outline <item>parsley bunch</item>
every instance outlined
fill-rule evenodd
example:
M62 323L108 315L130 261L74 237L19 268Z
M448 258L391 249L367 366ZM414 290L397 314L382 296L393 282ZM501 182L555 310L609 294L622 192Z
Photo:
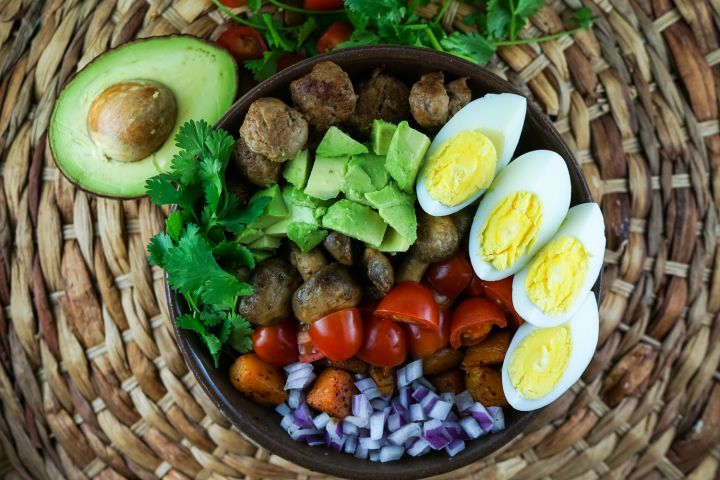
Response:
M350 23L354 30L349 39L339 44L337 48L382 44L410 45L430 48L450 53L477 64L485 64L491 59L498 47L503 46L550 41L590 27L593 16L592 11L584 6L573 13L574 27L565 31L538 37L518 38L518 34L530 16L537 12L544 4L544 0L464 0L479 7L478 11L465 17L464 24L475 27L477 31L446 33L441 26L441 22L452 0L444 0L435 18L428 20L419 16L416 11L418 6L428 4L430 0L344 0L344 9L331 11L309 10L285 3L279 0L248 0L250 13L247 18L236 16L217 0L213 0L218 7L237 22L255 28L263 33L270 49L264 53L263 58L244 62L257 81L263 80L277 71L278 60L287 52L301 52L309 56L317 53L315 42L332 21L342 20ZM306 19L303 23L292 27L285 26L267 10L266 6L304 14Z
M175 140L180 150L173 158L170 171L148 179L145 190L155 205L176 205L166 221L166 232L158 234L151 239L147 247L150 263L165 269L170 286L180 292L187 302L190 312L176 318L178 327L194 331L202 338L217 366L221 352L225 346L242 353L251 350L251 327L247 320L235 312L239 297L253 293L251 286L241 281L231 272L241 267L254 268L255 262L251 252L244 246L233 241L234 236L263 213L270 199L261 198L242 209L237 197L228 191L225 181L225 173L234 144L233 138L224 130L214 130L206 121L187 121L178 131Z

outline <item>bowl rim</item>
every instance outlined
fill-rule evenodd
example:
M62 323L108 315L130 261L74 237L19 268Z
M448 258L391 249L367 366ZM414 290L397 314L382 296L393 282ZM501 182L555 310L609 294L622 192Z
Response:
M470 442L484 441L486 448L438 461L426 467L414 468L406 463L396 462L380 464L366 460L360 460L370 468L357 471L344 465L345 461L333 462L332 456L337 455L354 460L359 460L348 454L332 452L327 449L306 446L293 442L293 446L311 448L315 454L308 456L304 448L292 448L276 441L271 433L272 429L265 429L257 419L239 414L238 409L222 391L217 384L211 381L208 369L196 351L189 334L177 327L175 319L181 312L178 293L170 288L164 272L164 285L171 322L182 357L198 383L218 410L251 441L271 452L302 467L321 473L347 478L375 480L396 480L399 474L406 478L421 478L448 473L491 456L508 445L527 428L528 424L540 416L546 407L528 412L519 412L520 418L503 431ZM252 88L234 102L213 128L223 128L237 116L238 112L262 92L271 91L303 74L313 65L321 61L335 61L340 64L363 63L373 60L379 65L389 64L395 59L405 59L409 56L421 56L441 68L473 70L473 76L482 78L483 82L497 87L505 92L526 96L511 84L487 69L450 54L419 47L389 45L356 47L339 50L306 59L275 74ZM572 152L550 120L532 101L527 100L528 117L532 115L540 126L559 148L558 153L567 160L568 168L579 181L580 192L575 192L586 201L593 201L587 183L580 167ZM602 270L592 290L600 305L602 277Z

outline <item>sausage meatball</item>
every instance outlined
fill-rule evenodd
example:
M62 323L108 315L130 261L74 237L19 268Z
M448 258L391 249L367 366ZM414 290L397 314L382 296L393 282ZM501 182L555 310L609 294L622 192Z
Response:
M300 112L290 107L280 100L275 98L261 98L251 104L240 129L240 134L244 140L253 152L263 155L273 162L284 162L299 152L307 142L308 134L308 126L307 122Z
M452 116L456 114L460 109L471 101L471 92L467 84L468 77L462 77L448 83L447 83L446 88L449 98L449 115Z
M272 258L261 263L257 266L250 279L254 292L251 296L243 296L238 307L238 312L247 318L249 322L258 325L270 325L287 319L291 314L290 304L291 298L300 284L300 277L295 269L279 258Z
M362 289L346 267L338 263L333 263L323 267L309 278L295 293L292 299L292 308L295 315L298 319L306 323L311 323L333 312L358 305L362 297Z
M415 83L410 90L409 101L410 110L416 122L421 126L426 128L433 127L439 127L443 125L447 122L449 113L449 97L444 85L444 75L441 71L423 75L420 80Z
M361 85L354 115L352 121L359 131L368 131L371 127L374 119L380 119L396 123L406 118L409 112L409 89L402 81L392 76L384 74L377 68L369 81Z
M256 153L250 149L241 136L236 143L232 155L233 162L242 176L244 176L251 183L260 187L266 187L277 182L281 172L282 164L271 161L261 154Z
M310 73L290 83L290 89L293 101L309 120L310 124L321 130L326 130L329 126L349 120L354 111L357 99L352 83L346 72L333 62L325 61L315 65Z

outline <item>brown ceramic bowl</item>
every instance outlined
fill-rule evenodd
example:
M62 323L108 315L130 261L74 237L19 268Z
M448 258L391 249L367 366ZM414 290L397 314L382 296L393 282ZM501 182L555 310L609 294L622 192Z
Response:
M334 452L321 447L312 447L293 441L280 426L280 417L273 409L263 407L249 400L231 385L228 375L230 359L226 359L219 369L214 368L212 360L195 334L175 328L181 352L187 363L208 395L223 414L252 440L269 451L297 464L312 470L343 477L373 480L407 478L420 478L448 472L484 458L507 443L524 430L525 426L540 412L521 412L506 408L506 430L467 442L467 448L455 457L448 457L444 451L434 452L418 458L405 456L401 460L382 464L359 459L347 454ZM397 46L381 46L341 50L305 60L284 70L253 88L234 104L216 126L236 135L250 104L258 98L271 96L281 98L290 104L289 85L291 81L309 72L318 61L332 60L343 68L354 81L368 77L375 68L384 67L385 71L402 79L410 86L423 74L440 70L445 72L448 80L467 75L474 99L486 93L519 92L504 80L478 66L453 56L425 49ZM529 103L524 128L515 156L534 149L548 149L559 153L566 161L571 176L573 204L591 201L590 193L580 170L569 149L546 116L533 104ZM165 284L172 317L179 315L183 308L176 293L170 290ZM598 296L600 279L594 290Z

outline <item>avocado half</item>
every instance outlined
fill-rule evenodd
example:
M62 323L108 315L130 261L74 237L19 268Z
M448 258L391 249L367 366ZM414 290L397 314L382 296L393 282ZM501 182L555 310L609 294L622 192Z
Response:
M180 126L186 121L203 119L212 125L228 110L235 98L238 81L236 63L229 53L215 44L190 36L177 35L139 40L124 44L99 56L78 73L63 89L54 107L48 132L51 151L57 166L70 181L85 190L103 196L121 198L132 198L145 195L145 183L148 178L168 170L173 156L178 150L173 139ZM175 100L175 122L164 141L146 157L132 161L111 159L91 136L88 125L88 115L94 102L100 95L115 85L138 80L162 85L171 91Z

